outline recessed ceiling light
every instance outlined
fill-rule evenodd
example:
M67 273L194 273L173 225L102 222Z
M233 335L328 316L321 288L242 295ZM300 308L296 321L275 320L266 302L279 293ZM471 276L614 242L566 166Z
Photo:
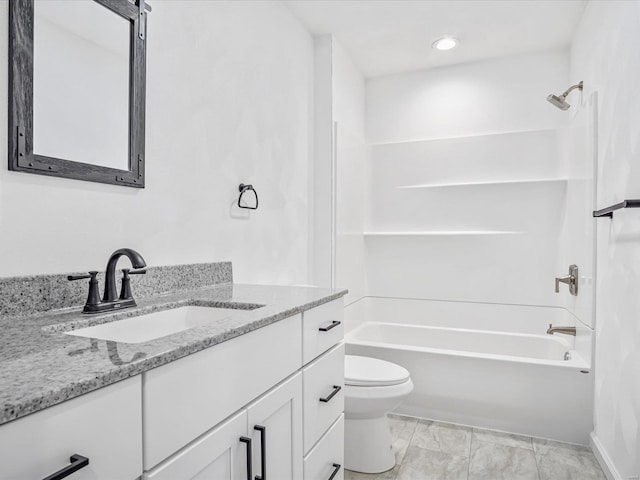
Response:
M444 37L437 40L432 44L432 48L439 50L448 50L452 49L458 45L458 40L453 37Z

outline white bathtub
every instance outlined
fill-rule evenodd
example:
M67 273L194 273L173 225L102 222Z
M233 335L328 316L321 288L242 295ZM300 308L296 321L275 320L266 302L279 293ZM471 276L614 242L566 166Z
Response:
M587 445L592 426L592 406L593 376L590 369L592 332L564 309L451 302L374 298L368 297L346 308L347 335L347 353L375 357L398 363L409 370L415 385L414 393L396 412L432 419ZM546 330L549 324L576 326L577 336L547 335Z

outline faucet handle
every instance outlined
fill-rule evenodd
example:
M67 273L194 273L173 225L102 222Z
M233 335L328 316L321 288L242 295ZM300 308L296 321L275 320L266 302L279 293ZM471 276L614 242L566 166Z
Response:
M81 275L68 275L67 278L70 281L74 281L84 279L91 279L95 278L98 273L98 271L91 271L87 273L89 274Z
M144 269L131 271L131 269L127 268L123 268L125 269L121 269L121 270L123 274L123 278L128 278L129 275L145 274L148 272Z
M559 294L559 284L564 283L568 285L570 294L576 296L578 295L578 289L579 271L577 265L573 264L569 266L569 274L565 276L555 278L555 292Z
M89 284L89 291L86 303L83 311L86 312L91 311L90 307L94 307L100 304L101 300L99 293L97 275L99 271L91 271L84 275L70 275L66 277L70 281L74 281L84 279L90 279Z
M119 299L124 300L132 299L133 298L130 285L130 275L138 275L147 273L145 269L132 271L125 267L122 271L123 275L122 280L122 285L120 294Z
M561 277L556 277L555 280L555 293L559 293L559 285L561 282L570 285L572 281L572 277L569 275Z

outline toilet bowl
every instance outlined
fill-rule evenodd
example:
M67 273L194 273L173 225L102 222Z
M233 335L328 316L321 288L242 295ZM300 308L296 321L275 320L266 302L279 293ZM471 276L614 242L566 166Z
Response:
M345 355L345 469L366 473L379 473L392 469L395 465L395 458L391 445L392 441L386 414L396 408L414 389L409 373L405 368L390 362L368 357Z

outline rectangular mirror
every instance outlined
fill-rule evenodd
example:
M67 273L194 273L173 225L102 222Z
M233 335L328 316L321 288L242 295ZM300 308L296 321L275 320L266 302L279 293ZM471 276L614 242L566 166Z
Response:
M123 0L10 0L10 115L9 170L144 188L144 137L146 16L150 8L141 0L136 4Z
M129 22L94 1L60 0L34 0L34 29L33 92L34 106L33 145L35 154L94 164L124 170L128 170L129 43Z

